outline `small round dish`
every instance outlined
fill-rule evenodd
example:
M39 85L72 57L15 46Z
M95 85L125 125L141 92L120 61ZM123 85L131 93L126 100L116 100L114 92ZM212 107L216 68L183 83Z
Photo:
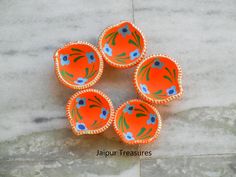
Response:
M93 89L88 89L77 92L73 95L72 95L67 104L66 109L66 114L69 121L72 127L72 131L77 135L88 134L97 134L102 132L106 130L111 124L114 118L114 109L111 101L108 96L106 96L103 92Z
M114 126L115 130L117 133L125 143L130 144L144 144L152 142L157 138L160 132L161 126L161 118L159 112L151 105L141 100L136 99L125 102L116 110L114 121Z
M106 28L100 36L98 45L103 57L108 64L114 67L122 69L129 68L137 64L143 58L146 52L146 42L143 33L139 30L140 29L130 22L126 21L123 21L118 24L107 28Z
M66 86L73 89L80 89L78 90L84 89L90 87L96 83L98 81L102 74L104 65L102 57L98 50L93 45L86 42L82 42L81 41L77 42L72 42L67 44L63 47L57 50L54 55L54 58L56 74L59 80Z
M137 91L141 98L148 102L158 104L165 104L182 96L183 90L181 83L182 76L182 72L180 67L176 61L170 57L165 55L153 55L143 60L139 65L138 65L134 74L134 85Z

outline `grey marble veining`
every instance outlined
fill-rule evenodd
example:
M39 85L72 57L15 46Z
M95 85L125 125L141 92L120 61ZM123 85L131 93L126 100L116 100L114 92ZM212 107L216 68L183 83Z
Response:
M0 110L2 119L0 119L0 133L5 136L0 136L0 140L12 138L20 134L29 133L33 131L38 131L65 127L65 120L57 118L65 115L64 107L68 99L75 91L66 88L57 81L53 68L53 54L57 48L62 46L69 41L75 41L79 40L91 42L92 44L96 45L98 37L104 28L118 22L122 19L132 20L132 6L131 1L119 1L119 3L113 3L108 0L103 1L94 5L94 2L84 0L75 2L71 1L64 2L64 1L51 2L45 1L35 2L26 0L21 2L9 1L5 1L1 2L0 11L0 16L5 17L0 20L1 29L0 27L1 42L0 55L1 59L5 61L1 63L0 67L3 72L0 76L2 86L0 87L1 99L1 103ZM117 94L124 95L127 91L127 95L132 92L132 88L123 89L123 93L117 84L119 80L126 78L127 73L120 74L117 70L113 71L108 66L103 77L104 82L95 86L99 88L103 87L105 92L109 95L113 95L114 101L119 104L125 100L125 95L120 99ZM45 123L37 124L33 121L39 117L43 117L52 120ZM110 82L110 88L104 87L110 81L105 77L112 74L114 76ZM124 87L129 87L133 85L128 80L123 83Z
M236 175L236 154L232 155L228 154L229 155L195 156L188 157L182 156L184 157L178 157L178 156L170 159L168 158L163 158L147 160L142 160L141 163L142 166L141 171L141 176L144 177L154 177L158 176L173 177L209 177L216 177L220 176L235 177Z
M49 177L54 176L61 177L68 176L75 177L80 176L84 177L97 176L139 176L139 164L138 157L133 157L129 158L127 157L113 156L105 158L96 156L98 149L112 150L121 149L130 151L131 150L137 150L139 146L126 146L116 140L109 140L98 135L77 137L68 129L59 129L61 130L43 132L30 134L31 135L22 136L13 141L7 141L0 144L0 176L3 177L29 177L34 176L41 177Z
M236 49L235 45L236 39L235 31L236 27L236 10L235 12L236 2L232 0L226 3L220 0L214 1L162 1L158 3L151 1L148 4L138 0L135 4L135 21L137 25L142 24L144 32L149 42L148 53L160 53L167 54L175 58L182 67L184 75L183 76L184 96L182 100L166 106L160 106L159 109L164 121L161 135L159 140L152 145L141 147L154 150L154 156L165 156L189 154L200 154L235 153L236 145L236 138L234 130L236 126L236 111L235 105L236 97L232 94L236 87L235 83L236 79L235 61Z
M230 153L236 153L236 105L232 105L227 107L209 107L193 108L186 111L182 111L177 113L171 113L167 112L161 115L164 117L162 131L158 140L152 144L139 147L143 150L152 150L153 154L152 158L153 157L172 157L178 155L198 155Z
M177 1L173 0L159 1L124 0L118 1L103 0L98 2L85 0L73 1L39 1L25 0L21 1L3 0L0 4L0 57L1 61L0 68L1 72L0 77L0 176L6 177L51 176L137 176L207 176L211 177L228 176L235 176L236 122L236 98L234 93L236 89L236 64L235 60L236 52L236 0L230 0L187 0ZM69 129L69 125L65 117L64 107L68 99L75 91L64 87L57 80L54 73L52 56L55 50L70 41L83 40L96 45L99 35L105 27L119 22L121 20L132 20L143 31L148 42L148 55L156 53L168 54L176 59L183 69L183 84L185 92L182 100L174 102L166 106L157 106L163 120L163 126L159 140L151 144L132 147L121 143L112 128L100 135L75 137ZM125 101L136 97L132 83L133 69L120 71L105 64L105 70L100 82L93 87L100 89L110 96L116 107ZM123 157L96 157L96 151L99 148L107 150L116 149L152 150L152 157L148 159Z

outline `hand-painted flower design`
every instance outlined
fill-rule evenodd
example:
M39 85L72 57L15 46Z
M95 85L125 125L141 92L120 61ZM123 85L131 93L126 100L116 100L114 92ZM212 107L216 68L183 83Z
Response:
M127 25L123 26L125 27L119 28L118 32L124 37L127 37L125 36L131 34L131 33L129 29L129 26Z
M126 135L124 132L124 138L125 136L126 140L131 141L129 140L134 140L133 136L131 132L127 132Z
M143 93L146 94L150 94L150 93L147 86L144 84L140 84L140 87Z
M105 120L107 118L109 111L104 108L102 108L101 111L100 118L104 119Z
M109 44L106 43L103 49L104 53L105 53L109 56L112 56L112 50L109 45Z
M127 111L128 114L132 114L132 112L134 108L135 107L129 104L128 103L123 111L125 114Z
M75 81L74 82L74 83L80 85L84 85L88 79L86 78L79 78Z
M88 59L88 63L90 64L96 61L95 57L93 52L88 52L87 54L86 52L86 56Z
M137 49L132 52L130 52L130 59L133 60L139 57L140 55L139 50Z
M175 95L176 95L177 91L176 93L176 87L174 86L171 87L166 90L166 91L168 95L168 96Z
M87 130L87 128L85 124L83 123L81 123L77 122L76 124L76 128L78 131Z
M67 54L65 55L61 54L60 57L60 62L62 66L67 65L69 65L70 61L69 59L69 55Z
M161 69L164 65L164 63L162 61L161 63L159 59L156 59L153 64L152 67L155 68Z
M150 114L149 117L148 121L147 119L147 124L155 124L156 122L156 118L157 118L155 114Z
M79 108L83 106L86 106L86 98L76 98L76 103L77 101L76 107Z

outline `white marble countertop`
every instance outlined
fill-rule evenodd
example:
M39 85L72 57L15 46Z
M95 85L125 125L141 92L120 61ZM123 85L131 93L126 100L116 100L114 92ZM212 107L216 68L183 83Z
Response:
M116 1L107 0L95 1L80 0L76 1L48 1L44 0L40 1L25 0L21 1L3 0L0 3L0 68L1 72L0 79L0 176L7 177L50 176L134 176L150 177L159 175L165 177L179 176L183 177L198 176L224 176L231 177L236 176L236 98L235 94L236 86L236 32L236 0L224 0L189 0L177 1L173 0L159 1L124 0ZM148 55L158 53L167 54L175 58L182 67L184 75L183 84L185 91L183 99L166 106L157 106L163 118L163 126L160 137L157 141L152 144L130 147L120 142L112 129L100 135L76 137L71 133L65 114L64 107L68 99L75 91L64 87L57 80L54 73L52 55L57 48L70 41L83 40L96 45L99 35L105 27L115 24L122 20L131 20L143 31L148 42ZM133 73L133 69L121 71L106 65L102 79L93 87L103 90L112 100L116 107L125 101L137 97L131 82ZM152 150L152 158L106 157L96 157L96 149L121 149Z

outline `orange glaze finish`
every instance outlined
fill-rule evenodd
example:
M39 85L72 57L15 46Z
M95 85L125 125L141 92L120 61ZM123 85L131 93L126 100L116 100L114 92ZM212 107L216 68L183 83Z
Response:
M137 91L141 98L151 103L161 104L165 104L169 102L182 96L183 90L181 83L182 76L182 72L180 67L175 60L165 55L152 55L141 62L138 66L135 72L134 77L134 84Z
M146 52L146 42L142 33L137 27L130 22L124 21L116 25L108 27L104 31L101 35L99 41L99 49L101 52L106 62L112 66L118 68L129 68L140 62L143 57L144 59L144 56Z
M116 110L114 122L114 127L117 133L125 143L132 144L140 144L149 143L153 141L158 137L161 127L161 118L159 112L151 105L141 100L136 99L134 100L130 100L123 104Z
M80 91L74 94L69 100L66 107L66 113L72 127L73 132L77 135L86 134L96 134L104 131L109 127L113 120L114 116L114 109L111 101L103 92L93 89L88 89L86 90Z
M56 73L59 80L65 85L70 88L75 89L84 89L89 87L93 85L98 81L102 74L103 70L103 60L100 53L99 52L94 46L88 43L84 42L77 42L73 43L69 43L67 44L63 47L57 50L54 56L55 66Z

